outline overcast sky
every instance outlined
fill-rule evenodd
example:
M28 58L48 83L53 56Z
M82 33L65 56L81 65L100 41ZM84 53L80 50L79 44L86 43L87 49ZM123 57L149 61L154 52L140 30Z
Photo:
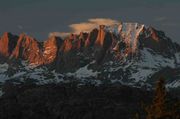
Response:
M21 32L24 32L40 40L46 40L50 32L66 32L70 31L69 25L76 23L86 22L88 19L97 18L108 18L118 20L125 22L136 22L144 24L155 27L155 28L163 31L171 38L175 41L180 42L180 10L180 0L0 0L0 34L6 31L18 34Z

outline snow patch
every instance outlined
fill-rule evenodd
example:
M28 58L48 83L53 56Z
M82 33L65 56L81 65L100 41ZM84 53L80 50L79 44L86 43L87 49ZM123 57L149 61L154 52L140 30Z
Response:
M152 54L151 52L154 52L150 50L152 49L144 48L144 49L140 51L142 56L141 60L137 62L133 62L135 63L130 67L132 68L131 71L131 77L129 78L135 79L135 82L144 81L145 81L150 77L156 72L157 72L163 68L167 67L174 68L175 68L175 60L170 58L166 58L160 55L156 54Z
M0 73L3 73L7 71L9 66L7 63L3 63L5 64L0 64Z
M26 72L19 72L15 74L10 78L16 78L22 76L26 74Z
M129 45L132 49L134 52L137 48L138 42L138 38L144 27L144 25L136 23L122 23L119 27L119 29L118 27L120 33L124 40L126 44L130 44Z
M179 64L180 64L180 53L175 53L176 63Z
M136 72L137 73L132 73L132 74L131 78L136 80L133 82L137 82L136 83L140 81L145 81L147 78L148 77L152 75L153 73L154 75L154 71L153 71L150 69L142 69Z
M0 74L0 83L4 83L7 79L8 81L8 76L4 74Z
M172 82L167 84L166 87L169 88L176 88L180 87L180 80L176 80Z
M0 91L0 98L4 93L4 91L3 93L1 89Z
M91 70L93 69L88 69L89 64L77 70L76 72L72 73L67 73L67 75L72 76L74 76L78 78L82 78L93 77L97 77L97 76L99 72L95 71Z

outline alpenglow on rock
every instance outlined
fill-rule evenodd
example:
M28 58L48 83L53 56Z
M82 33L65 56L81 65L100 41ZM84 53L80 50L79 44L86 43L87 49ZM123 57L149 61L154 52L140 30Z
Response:
M99 28L95 28L88 32L82 32L78 34L71 34L65 38L55 37L51 37L47 40L43 42L40 42L33 38L24 34L17 36L6 32L0 39L0 50L1 66L7 66L6 70L0 73L4 79L16 79L18 78L23 81L23 79L28 78L36 80L40 80L40 82L62 81L69 79L66 77L72 77L83 82L86 80L94 81L99 83L108 80L113 83L115 82L119 82L126 85L141 86L151 86L157 77L161 75L166 75L169 71L168 78L169 76L168 85L170 87L180 87L180 75L177 73L173 73L174 70L178 72L180 71L180 45L176 43L172 42L172 40L166 36L164 32L156 30L155 28L144 26L146 25L135 23L121 23L108 26L104 24L99 26Z

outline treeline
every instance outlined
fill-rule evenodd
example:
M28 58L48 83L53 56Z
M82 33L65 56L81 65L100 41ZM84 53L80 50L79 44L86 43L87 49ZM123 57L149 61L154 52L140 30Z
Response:
M5 92L0 99L0 119L134 119L179 119L180 117L179 100L176 95L170 93L166 91L165 84L165 79L161 78L158 82L155 91L149 91L142 89L125 86L117 83L115 84L102 85L96 86L92 84L80 85L76 82L66 83L53 84L41 85L36 85L30 82L19 84L15 84L10 82L6 82L3 86L3 92Z
M149 105L141 104L143 105L142 107L144 110L146 114L146 119L180 119L180 102L178 98L171 97L167 95L168 93L165 86L165 78L162 77L158 80L155 91L154 92L154 97L152 101ZM137 113L136 112L135 119L141 119L141 116Z

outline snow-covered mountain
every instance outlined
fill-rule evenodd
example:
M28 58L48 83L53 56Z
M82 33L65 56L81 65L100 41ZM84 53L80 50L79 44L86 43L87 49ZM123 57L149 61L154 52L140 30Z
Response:
M97 28L92 29L90 32L82 32L78 34L72 34L63 39L59 37L54 36L43 42L39 42L35 39L24 34L17 36L10 33L5 33L0 39L0 81L2 85L6 81L15 81L16 83L26 81L34 81L39 84L55 82L76 80L80 82L80 83L93 82L97 84L106 82L111 83L121 83L126 85L151 87L158 78L158 77L163 76L167 78L167 87L172 88L180 88L180 45L171 41L162 31L159 31L151 27L136 23L121 23L110 26L102 25Z

